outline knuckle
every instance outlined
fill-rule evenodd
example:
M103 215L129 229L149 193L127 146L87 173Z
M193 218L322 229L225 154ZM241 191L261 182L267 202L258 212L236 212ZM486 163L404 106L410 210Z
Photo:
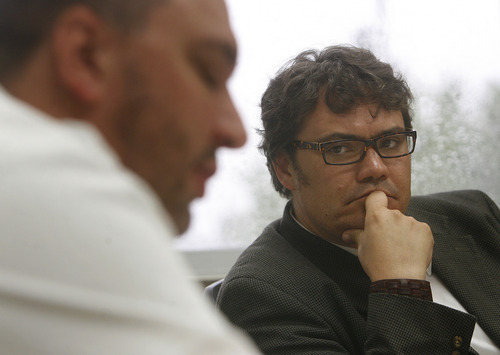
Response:
M371 221L378 222L383 221L385 218L385 211L379 210L375 210L371 212L371 216L369 217L373 220Z
M419 223L419 227L423 230L422 231L427 233L428 234L432 234L432 231L430 227L427 223L421 222L417 222Z

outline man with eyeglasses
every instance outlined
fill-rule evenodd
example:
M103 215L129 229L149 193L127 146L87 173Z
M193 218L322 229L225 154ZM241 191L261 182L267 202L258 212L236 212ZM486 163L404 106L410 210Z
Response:
M256 241L243 253L224 280L217 299L218 305L230 320L247 331L266 354L298 354L371 353L420 354L498 353L500 344L500 261L500 212L491 199L478 191L463 191L411 198L411 155L416 147L417 133L412 129L411 112L412 94L404 79L367 50L349 46L333 46L320 51L304 51L279 71L262 97L263 140L261 148L266 156L274 187L288 201L282 218L270 224Z

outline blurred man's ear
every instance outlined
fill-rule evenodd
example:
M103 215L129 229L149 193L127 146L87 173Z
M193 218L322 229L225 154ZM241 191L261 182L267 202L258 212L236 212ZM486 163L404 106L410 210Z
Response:
M275 172L279 180L284 187L291 191L295 190L296 184L296 179L294 173L293 164L289 156L285 151L281 151L281 152L277 154L272 164Z
M71 7L62 13L55 23L53 28L51 42L55 72L60 85L83 105L94 103L105 96L106 86L106 41L109 41L110 31L108 26L91 10L84 6L79 5Z

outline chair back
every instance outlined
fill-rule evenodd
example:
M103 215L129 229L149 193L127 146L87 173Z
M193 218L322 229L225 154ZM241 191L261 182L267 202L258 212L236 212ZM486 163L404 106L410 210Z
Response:
M224 281L224 279L220 279L220 280L214 282L205 287L204 292L204 294L208 296L212 302L216 303L217 296L223 281Z

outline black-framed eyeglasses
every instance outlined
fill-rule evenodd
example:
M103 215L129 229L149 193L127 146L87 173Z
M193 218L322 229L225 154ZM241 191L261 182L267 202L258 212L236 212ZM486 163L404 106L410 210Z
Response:
M389 133L375 138L366 140L360 139L343 139L319 143L296 140L291 143L292 148L299 150L316 150L322 152L324 162L328 165L345 165L357 163L363 160L369 147L373 147L381 158L396 158L406 156L413 153L416 144L417 132L413 131L395 132Z

